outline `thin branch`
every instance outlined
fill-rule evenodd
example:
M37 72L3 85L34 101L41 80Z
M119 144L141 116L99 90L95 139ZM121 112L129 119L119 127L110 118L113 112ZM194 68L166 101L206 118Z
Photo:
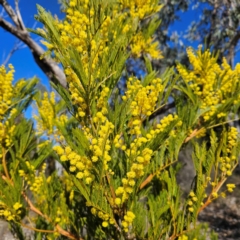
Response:
M174 161L169 163L164 166L159 168L158 170L153 173L150 174L141 184L139 188L139 190L142 190L145 186L151 182L154 176L156 176L157 172L161 171L172 165L178 161L179 160L174 160Z
M5 18L4 13L5 15L5 9L3 7L0 13L0 17Z
M7 64L14 53L18 50L22 49L26 47L25 43L24 45L19 39L18 41L16 41L13 47L10 51L6 58L5 59L2 64L4 65L8 65Z
M35 21L31 28L34 29L35 29L36 25L37 27L37 22Z
M0 0L0 3L8 14L9 16L13 21L16 26L17 27L19 28L20 27L17 15L16 14L12 8L8 3L6 0Z
M25 200L28 204L31 210L47 220L47 221L51 221L50 220L48 217L48 216L45 215L33 205L31 201L24 192L22 192L22 196L23 196Z
M39 229L32 227L29 226L21 222L20 225L23 227L33 231L47 233L56 233L56 231L54 230L49 230Z
M25 200L29 206L31 211L33 211L34 212L48 221L51 222L51 220L47 215L43 214L40 210L36 208L28 197L25 193L26 192L23 192L21 193ZM57 224L56 226L55 224L56 231L60 233L60 234L69 238L69 239L78 240L83 240L82 238L78 238L63 229ZM10 183L13 187L14 185L9 177L2 176L2 179L8 182L10 179ZM33 228L32 230L34 230ZM39 229L38 230L39 232Z
M164 113L169 110L175 107L175 102L174 102L167 104L162 107L158 109L154 112L152 113L154 114L150 115L148 119L149 121L155 118L161 114Z
M33 205L31 201L24 192L22 192L22 196L23 196L25 200L28 204L30 208L30 210L31 210L44 218L48 221L51 222L50 218L42 213L42 212ZM57 231L58 232L62 235L67 237L71 239L78 240L83 240L83 239L75 237L75 236L68 232L63 229L57 224L55 227Z
M26 31L26 29L23 21L22 18L19 8L19 3L18 5L19 1L20 0L15 0L15 9L19 24L19 25L21 29Z

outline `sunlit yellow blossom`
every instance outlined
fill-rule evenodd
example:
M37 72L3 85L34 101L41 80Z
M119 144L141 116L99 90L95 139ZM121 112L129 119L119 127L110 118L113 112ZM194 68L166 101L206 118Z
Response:
M163 7L160 5L158 5L158 1L154 0L130 0L132 1L126 0L120 0L118 1L122 4L123 8L130 9L130 15L134 17L138 17L138 18L142 19L147 15L158 12Z
M217 192L213 192L212 195L213 198L218 198L218 193Z
M17 210L22 207L22 206L23 205L18 202L14 204L13 208L16 210Z
M127 82L127 90L125 94L126 95L126 99L130 99L133 98L133 99L130 106L133 117L133 121L129 123L129 127L134 126L131 131L131 134L134 134L139 135L141 132L140 128L141 122L141 120L148 116L150 116L154 110L156 106L159 94L163 91L163 87L160 79L154 79L151 83L151 84L145 87L142 84L138 79L133 78L129 78Z
M180 235L182 236L179 236L178 240L188 240L188 236L184 235Z
M7 67L9 68L9 72L4 66L0 66L0 120L4 119L3 118L3 116L9 108L12 103L12 99L14 92L12 83L13 79L14 69L12 65L11 64Z
M236 187L235 184L228 184L226 185L228 192L233 192L233 189Z
M179 64L177 67L179 73L183 79L189 86L200 101L200 108L209 110L203 114L203 120L208 121L215 115L219 118L225 117L227 113L223 112L218 112L218 108L219 104L223 104L228 97L228 93L231 93L232 87L236 85L239 81L239 65L233 71L230 66L224 57L221 67L217 62L217 56L211 54L209 50L202 52L201 45L195 54L192 48L187 48L187 54L190 62L192 66L192 70L188 70Z
M44 92L42 101L38 102L37 103L39 115L34 116L34 117L37 121L37 126L38 132L42 133L46 131L47 132L50 134L53 133L54 127L54 121L56 117L56 113L54 108L55 102L55 93L53 92L51 92L50 97L47 92Z
M124 220L122 221L122 225L124 229L125 232L128 232L128 228L131 226L133 221L135 217L135 214L133 212L129 211L128 210L125 216L124 215Z
M9 70L3 66L0 66L0 142L4 143L8 148L12 143L12 139L14 135L15 131L15 125L10 125L9 121L8 120L9 116L10 118L18 111L14 108L11 109L13 102L14 92L14 88L12 84L13 79L14 75L14 69L12 65L11 64L8 66ZM10 116L5 115L9 110L10 112Z
M140 57L142 53L144 53L148 54L154 59L160 59L163 57L159 48L158 43L159 42L154 42L153 44L153 39L149 38L150 39L145 39L142 34L143 33L140 33L133 37L133 39L131 45L131 50L134 56L139 57Z

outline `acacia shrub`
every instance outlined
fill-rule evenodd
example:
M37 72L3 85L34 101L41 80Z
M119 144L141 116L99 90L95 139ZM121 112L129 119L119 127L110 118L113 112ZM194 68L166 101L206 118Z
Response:
M109 0L87 0L83 1L71 0L65 3L66 18L62 21L53 17L39 6L37 19L45 25L44 29L39 29L35 32L45 38L44 44L49 48L46 54L51 54L62 64L68 83L67 89L59 85L53 85L59 97L54 92L41 94L36 89L36 79L23 81L13 84L13 68L1 67L0 77L1 85L1 141L0 216L9 222L18 239L25 239L22 226L33 230L35 239L184 239L205 239L208 233L204 225L201 235L197 221L199 213L220 196L224 197L227 192L232 192L235 187L234 183L223 185L237 165L240 148L240 143L237 128L227 126L228 118L235 115L239 108L240 100L238 93L240 89L239 82L240 64L232 70L224 58L221 66L217 62L217 57L208 50L202 51L201 46L196 52L188 47L187 52L191 66L190 70L178 63L177 69L170 68L161 76L153 70L150 59L158 59L162 57L158 45L153 36L160 23L154 16L161 8L156 0L141 1ZM196 173L191 189L186 197L182 196L176 177L179 152L187 145L192 144L192 159ZM116 86L125 68L125 63L130 56L144 59L147 73L142 79L132 76L127 79L125 92L120 95ZM39 113L34 116L37 122L36 130L30 120L23 120L16 125L16 119L31 100L35 101ZM46 166L45 162L48 157L56 159L62 166L64 170L62 174L54 173L47 177L45 173ZM174 99L175 106L174 113L165 113L163 117L152 119L154 114L169 104L169 99ZM222 126L220 131L215 130L215 126ZM212 232L211 239L217 238Z

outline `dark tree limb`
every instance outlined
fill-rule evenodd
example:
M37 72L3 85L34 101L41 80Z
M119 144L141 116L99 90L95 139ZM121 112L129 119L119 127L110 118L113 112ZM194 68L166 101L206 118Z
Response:
M45 57L41 58L41 57L44 53L44 52L43 48L39 47L41 46L31 38L27 30L24 25L18 6L18 0L15 0L16 12L11 7L6 0L0 0L0 5L2 5L5 10L14 23L14 25L7 21L1 17L0 18L0 27L3 27L2 28L16 37L28 46L31 51L35 61L42 70L48 77L50 80L56 84L60 84L61 85L65 88L67 87L67 84L65 75L63 71L58 65L56 62L49 58Z

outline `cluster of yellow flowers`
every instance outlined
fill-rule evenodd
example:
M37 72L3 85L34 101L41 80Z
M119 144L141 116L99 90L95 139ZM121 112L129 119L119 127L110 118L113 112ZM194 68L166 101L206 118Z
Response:
M218 190L219 180L223 180L225 181L227 177L232 175L232 172L236 165L237 161L237 157L233 154L232 153L233 148L236 144L237 138L238 133L236 128L232 126L228 132L226 150L227 155L223 156L220 157L219 162L219 168L221 172L221 174L220 178L215 178L212 182L210 177L206 177L207 183L208 183L213 187L213 191L211 195L211 200L217 199L219 197ZM232 192L235 186L234 184L227 184L227 191ZM226 195L225 191L224 191L219 194L225 199ZM206 189L207 185L207 184L203 185Z
M67 9L66 10L66 20L63 22L56 21L56 25L60 32L60 39L64 47L68 45L68 49L74 48L79 54L83 67L84 73L88 82L88 85L91 86L99 76L101 68L98 65L105 61L103 59L108 56L109 44L116 35L114 28L116 25L120 26L124 20L119 12L111 16L106 15L99 18L98 15L99 22L97 23L94 17L97 10L94 5L88 0L84 0L80 2L75 0L71 0ZM87 106L83 95L85 91L80 81L74 71L69 66L65 66L65 72L69 86L69 89L74 105L78 107L78 112L75 117L84 117L86 114L86 108ZM81 89L81 93L76 87L76 86ZM44 44L48 47L49 44Z
M104 114L101 112L97 112L93 118L93 122L96 126L96 130L94 138L89 128L85 127L81 127L90 144L91 155L89 158L86 156L81 156L74 151L68 146L64 147L59 146L55 146L54 149L60 157L60 161L70 161L70 166L69 171L75 173L78 179L85 179L86 184L90 184L94 180L94 176L91 172L93 165L100 161L103 165L103 169L107 171L108 169L111 173L111 170L109 170L108 163L111 159L109 152L111 148L110 141L109 137L111 133L113 133L114 126L104 115L108 112L104 111ZM108 92L106 87L103 91L102 97ZM99 108L105 102L99 101Z
M133 191L133 187L135 186L136 180L140 177L144 175L144 166L148 165L150 161L153 152L152 150L148 148L144 148L140 153L140 151L129 157L133 157L132 165L130 170L127 174L127 178L122 178L123 187L118 187L115 192L116 192L117 197L115 200L115 204L120 205L118 204L124 203L126 199L127 200L129 196Z
M82 1L82 4L78 4L76 0L71 0L68 7L66 11L66 19L63 23L57 22L57 26L59 29L61 35L60 39L63 45L67 46L72 47L81 55L81 59L86 76L91 75L95 70L97 77L100 71L97 67L101 58L108 52L108 42L113 38L116 33L115 31L111 29L114 23L116 23L116 19L120 20L119 19L119 15L115 15L114 17L108 16L104 16L96 26L97 23L94 18L96 8L88 0ZM91 62L91 67L89 68L89 62ZM92 72L90 74L89 70Z
M91 208L91 212L94 216L98 216L99 218L103 220L102 225L104 227L108 227L109 223L112 224L116 223L115 222L114 219L109 216L109 214L108 214L96 209L97 208L92 207L94 208Z
M233 157L229 158L231 157L221 157L220 159L220 163L221 165L220 170L222 171L223 175L231 176L232 174L232 169L236 163L236 158L234 155Z
M97 64L99 63L99 59L106 47L107 38L106 33L106 28L107 30L111 21L109 17L102 22L99 26L95 26L95 22L93 17L95 13L95 10L93 6L90 9L90 4L89 0L81 1L81 5L77 0L71 0L67 9L66 10L66 19L63 23L56 20L56 26L60 32L60 39L63 45L64 46L68 46L67 50L68 49L74 48L80 55L83 66L87 80L90 76L91 81L93 81L92 74L95 70L99 73L98 69L96 70ZM82 95L76 87L76 85L84 92L83 88L80 81L74 71L69 67L65 65L65 72L69 86L69 90L71 94L72 100L74 105L78 107L78 112L75 117L85 117L86 104ZM49 49L54 49L54 45L52 43L42 42ZM93 31L98 31L98 35ZM89 69L89 64L91 61L91 66ZM95 77L98 77L97 73Z
M143 144L144 144L150 141L159 133L165 130L168 125L173 121L177 120L179 116L170 114L161 119L159 124L156 125L156 129L150 129L146 134L145 132L143 137L140 128L142 123L141 121L142 113L140 108L138 114L133 114L133 120L130 121L130 125L132 128L130 133L138 135L130 144L129 148L125 145L123 136L120 134L116 135L113 142L115 147L119 148L125 152L128 158L128 162L131 164L130 170L127 174L127 178L123 178L122 181L123 186L118 187L115 192L117 197L115 200L115 204L118 205L122 204L129 196L132 192L138 178L144 175L144 169L150 162L151 157L153 153L152 149L147 148L143 148ZM144 106L142 107L145 117L148 111L152 112L155 108L155 104L156 99L152 101L148 99L150 99L155 98L155 91L151 98L146 95L142 98L146 100L145 101L141 99L140 95L138 95L139 91L134 92L135 88L130 88L123 97L123 100L131 99L131 96L135 94L137 97L133 98L133 102L136 98L138 103L135 105L139 107L141 102ZM154 83L160 84L159 82L154 80ZM147 105L151 106L146 108L146 104ZM141 85L138 82L137 86ZM143 89L143 86L138 88ZM158 87L160 90L161 88L159 85ZM153 88L149 88L149 89L153 90ZM145 89L148 89L146 86ZM181 122L178 123L181 124Z
M15 203L12 208L8 208L4 203L0 201L0 217L2 217L8 221L20 220L18 219L20 219L22 204L18 202Z
M162 5L158 5L159 1L155 0L119 0L119 1L122 5L122 9L129 9L129 12L131 16L135 18L136 17L140 19L143 19L145 16L153 14L159 11L162 7Z
M132 159L135 159L139 153L139 151L138 151L143 144L148 142L150 140L145 137L140 137L139 135L139 137L134 139L132 143L130 144L130 148L125 151L128 157Z
M58 27L61 32L61 40L63 44L66 44L72 46L80 53L86 54L87 52L86 44L87 36L86 30L88 26L92 23L89 18L87 14L83 13L87 11L88 7L88 1L86 1L86 4L82 7L81 11L76 7L77 3L77 1L70 1L69 6L66 11L67 16L66 14L67 21L66 19L64 23L60 23L59 22ZM92 17L94 13L94 9L91 9L90 17L91 16Z
M114 127L113 123L110 122L105 115L107 114L107 108L105 107L107 103L107 99L106 97L108 93L109 89L108 88L104 88L101 94L100 101L98 104L98 108L101 108L101 111L97 112L93 118L93 122L95 123L96 127L96 137L94 137L86 131L86 135L91 143L90 150L92 150L93 155L92 156L92 160L93 162L97 162L100 158L103 165L104 170L108 170L111 172L110 168L109 170L108 162L111 161L111 157L109 154L109 152L111 148L111 142L109 138L112 133L113 133ZM105 97L105 101L103 100Z
M172 122L177 120L179 118L178 117L175 113L174 115L170 114L162 118L158 124L156 124L156 129L152 129L144 134L146 136L141 136L141 133L142 134L140 130L141 124L142 124L140 120L136 120L132 121L130 125L132 126L131 133L130 131L131 134L135 133L138 137L134 139L132 143L131 142L130 147L129 150L125 144L124 145L124 140L122 136L119 134L116 135L113 142L115 147L120 149L126 152L127 156L130 157L135 158L139 148L143 145L142 144L146 143L152 140L156 135L165 130L167 126L169 126ZM175 137L175 133L173 129L170 135ZM180 121L175 125L180 125L183 123Z
M4 115L11 105L12 103L12 99L14 92L12 82L14 78L14 68L10 63L8 67L9 68L9 72L4 66L0 66L0 120L3 120L4 116Z
M152 81L149 85L145 87L143 86L141 81L136 78L132 77L130 77L127 82L127 90L125 94L122 98L124 101L131 100L131 103L130 108L131 112L134 117L132 123L133 125L133 122L135 126L134 129L135 129L133 134L137 134L139 130L140 129L136 127L142 122L140 121L147 117L151 115L155 109L158 99L159 94L163 91L163 86L161 83L161 79L157 78ZM139 121L134 121L134 120L138 120ZM131 125L128 126L131 127Z
M179 236L178 239L179 240L188 240L189 239L188 236L187 236L183 234L184 235ZM192 240L197 240L197 238L193 238Z
M123 227L125 232L128 232L129 230L129 226L130 228L135 217L134 213L130 211L127 211L126 215L124 216L124 220L122 221L122 225Z
M47 92L44 92L42 101L41 102L39 106L38 104L38 112L40 116L34 116L37 122L37 128L39 133L47 132L50 134L52 134L54 129L54 121L56 117L56 114L54 110L55 100L55 96L54 92L51 92L50 97L50 99Z
M232 150L235 145L236 147L237 140L238 132L237 128L233 127L231 127L229 132L228 133L228 141L227 152L230 153L231 153Z
M227 190L227 191L231 193L235 187L235 184L226 184ZM213 191L211 195L211 200L214 200L218 198L219 196L218 192L214 191ZM224 198L226 197L226 191L224 191L220 193L220 196ZM211 185L216 186L216 183L214 182L212 182Z
M10 126L9 123L9 121L5 121L5 123L0 122L0 143L4 144L7 148L8 147L11 145L13 136L14 136L15 125ZM0 155L1 157L1 153Z
M106 120L99 128L98 134L97 138L92 138L91 142L92 144L90 147L90 151L91 149L93 153L92 160L94 162L96 162L100 159L98 158L102 159L104 169L107 170L108 170L108 163L111 159L111 157L109 154L110 148L111 150L110 140L108 139L110 134L113 132L114 126L111 122L107 121Z
M36 102L37 104L38 111L38 115L33 116L37 122L37 129L39 134L45 133L52 134L56 134L53 136L57 137L56 131L55 128L56 124L63 125L66 123L68 118L65 114L60 114L62 115L58 116L55 108L56 103L55 98L55 93L51 92L49 97L48 92L44 92L43 97L43 98L40 102Z
M144 175L144 167L149 164L153 151L149 148L145 148L141 151L139 150L142 145L143 144L149 141L147 138L138 136L140 137L134 139L132 143L130 145L130 149L127 149L126 145L124 145L124 141L119 134L117 134L113 142L116 148L120 148L125 152L129 159L128 161L132 163L130 171L127 174L127 178L123 178L122 180L123 186L118 187L115 192L116 192L117 197L115 200L115 205L119 205L129 198L129 194L133 192L133 187L135 186L136 180L140 177Z
M28 167L28 171L26 174L23 169L22 171L21 169L17 172L19 172L19 176L23 177L24 179L30 187L29 189L35 194L41 195L41 191L44 180L45 173L46 167L46 163L43 164L41 171L37 173L37 169L36 171L35 168L29 161L26 161L27 169Z
M224 58L221 67L217 62L217 57L211 55L210 51L206 50L203 54L200 46L195 56L192 48L188 48L187 52L189 60L192 65L193 69L191 70L186 70L180 63L177 67L179 73L187 84L189 84L193 91L199 98L201 101L200 107L203 109L210 108L203 116L205 121L208 121L211 117L217 113L217 105L226 102L227 94L231 92L239 81L240 67L238 63L233 71L227 62ZM225 117L227 113L218 113L217 116L218 118Z
M226 185L228 192L233 192L233 189L236 187L235 184L228 184Z
M187 203L189 207L188 206L188 211L191 212L195 211L194 210L194 202L196 202L198 200L194 192L192 190L189 194L189 199Z
M104 116L105 113L106 115L108 111L107 108L107 103L109 102L107 102L110 90L108 87L104 87L102 91L101 92L100 96L97 100L96 98L97 102L97 107L100 111L101 109L101 111Z
M94 175L91 172L92 165L92 161L85 156L81 156L75 152L68 146L64 147L64 148L60 146L54 146L53 150L54 149L60 157L61 162L68 161L70 162L70 166L69 168L70 172L71 172L75 173L77 178L80 179L85 179L86 184L90 184L93 180L94 179Z
M70 68L66 68L64 72L65 72L69 85L69 91L71 94L71 98L73 105L78 107L78 110L76 115L77 119L79 117L83 117L86 115L85 111L87 107L87 104L86 104L84 99L77 88L76 89L76 84L84 93L84 90L75 72Z
M179 236L178 240L188 240L188 236L187 236L183 234L184 235Z
M14 136L15 125L10 126L9 122L5 115L11 106L12 102L12 99L14 95L14 89L12 83L12 82L14 78L14 69L12 65L11 64L8 66L9 70L8 72L4 66L0 66L0 143L7 147L11 146L13 134ZM13 108L10 113L10 117L16 112L16 108ZM2 155L0 151L0 153L0 158Z
M159 48L159 45L157 41L156 42L152 42L155 40L152 38L144 38L143 34L141 32L137 34L133 37L133 38L130 45L133 56L139 58L142 54L143 53L149 54L153 59L159 59L163 58L163 57Z
M236 163L236 156L230 156L231 154L233 148L236 144L238 133L237 129L235 127L231 127L228 133L227 144L227 148L226 150L229 155L229 156L224 156L220 158L220 170L221 170L223 175L231 176L232 175L232 171Z
M158 123L156 127L158 128L154 131L157 133L163 132L167 126L169 126L171 123L172 122L177 120L178 119L178 115L174 114L175 115L170 114L166 116L161 119L159 125ZM177 125L181 125L183 123L180 121L178 121Z
M158 5L158 0L136 0L132 1L124 0L116 0L117 4L113 4L112 14L110 16L108 11L101 12L101 16L97 16L98 21L96 21L96 15L98 11L93 2L88 0L83 0L79 1L75 0L70 0L66 12L66 19L62 22L55 20L55 24L59 31L60 35L60 40L63 46L67 46L69 47L59 53L59 48L54 46L54 43L42 42L48 49L58 52L56 55L63 54L70 57L68 49L75 49L79 54L82 64L86 80L83 81L88 81L88 85L91 86L99 78L101 69L100 65L109 57L109 44L116 38L117 34L127 34L132 28L132 23L135 18L143 18L159 11L162 6ZM70 66L64 66L69 88L74 105L78 107L77 117L84 117L86 114L86 103L83 95L86 89L84 89L80 81L74 71ZM142 33L140 33L135 35L131 41L132 52L134 56L140 56L141 53L146 53L150 54L152 58L158 59L162 57L157 42L152 43L153 39L150 37L144 37ZM126 17L130 18L130 22L126 21ZM120 30L115 30L117 25Z

